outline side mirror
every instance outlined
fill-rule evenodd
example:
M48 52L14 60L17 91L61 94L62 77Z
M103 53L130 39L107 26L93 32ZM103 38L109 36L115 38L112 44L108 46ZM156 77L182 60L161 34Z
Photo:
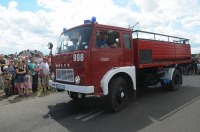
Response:
M48 48L51 49L53 48L53 45L50 41L48 44Z

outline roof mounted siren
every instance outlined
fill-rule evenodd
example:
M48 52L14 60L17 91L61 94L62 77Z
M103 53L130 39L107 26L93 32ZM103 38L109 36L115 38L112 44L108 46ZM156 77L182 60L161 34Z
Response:
M94 16L90 19L92 20L84 20L84 24L85 24L98 23L96 21L96 17Z
M67 27L66 29L64 26L63 31L61 34L67 31Z
M84 20L84 24L91 24L91 20Z
M96 21L96 17L94 15L91 19L91 23L98 23Z

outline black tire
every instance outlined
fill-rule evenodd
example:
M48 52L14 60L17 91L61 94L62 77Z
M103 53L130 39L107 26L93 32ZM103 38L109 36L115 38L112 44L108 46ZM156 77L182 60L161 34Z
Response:
M84 99L86 95L84 94L80 94L83 96L80 98L78 97L78 93L74 92L70 92L70 98L74 100L83 100Z
M172 90L173 91L178 89L180 87L181 83L182 80L180 79L182 79L180 71L177 69L176 68L173 74L172 80L170 84L170 88L169 86L170 90Z
M108 102L108 106L111 111L116 112L122 109L125 105L128 99L128 92L127 85L124 79L122 78L116 78L110 83L109 87Z

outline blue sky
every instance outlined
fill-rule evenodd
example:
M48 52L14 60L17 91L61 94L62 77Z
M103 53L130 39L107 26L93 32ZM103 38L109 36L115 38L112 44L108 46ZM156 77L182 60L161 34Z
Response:
M26 49L39 50L48 55L49 52L46 46L48 42L52 42L56 45L58 39L63 27L70 28L82 24L84 19L89 19L93 16L96 16L99 23L116 26L127 27L138 22L140 23L134 29L148 31L171 35L190 39L191 49L192 53L200 53L200 14L199 16L200 8L200 0L127 0L54 0L0 0L0 40L1 38L0 46L0 53L7 54L18 52Z
M20 11L26 11L37 12L37 11L42 9L42 7L38 6L36 0L15 0L18 4L17 9ZM1 5L5 7L8 7L9 3L11 0L0 0Z

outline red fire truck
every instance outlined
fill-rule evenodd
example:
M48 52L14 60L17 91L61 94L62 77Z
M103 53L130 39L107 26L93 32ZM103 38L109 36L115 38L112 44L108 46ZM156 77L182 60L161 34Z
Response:
M161 87L171 90L175 90L179 88L182 83L182 67L191 61L191 51L189 41L188 39L166 35L138 30L134 31L128 28L118 27L87 22L85 24L63 31L59 39L56 54L52 56L52 61L53 71L52 80L49 82L50 86L58 90L66 90L71 98L74 100L81 100L87 95L106 96L109 108L114 111L118 111L123 108L126 102L138 88L144 88L155 85L161 84ZM50 42L50 49L52 46Z

